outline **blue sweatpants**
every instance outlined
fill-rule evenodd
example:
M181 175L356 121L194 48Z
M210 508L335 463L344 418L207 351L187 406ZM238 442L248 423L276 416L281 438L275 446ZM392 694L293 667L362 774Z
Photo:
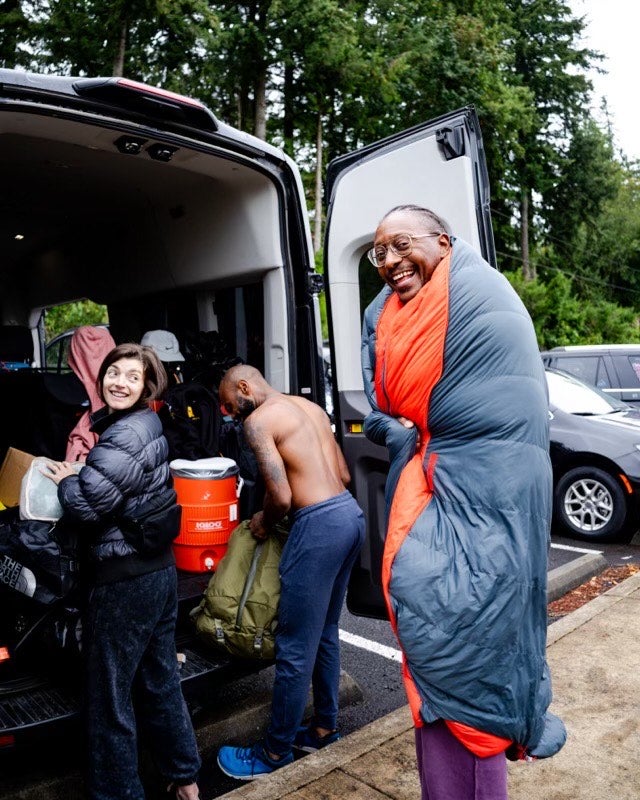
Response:
M276 635L276 664L271 719L266 738L266 749L277 755L288 755L303 716L310 684L313 688L315 725L333 730L337 724L339 679L340 669L338 624L350 573L364 540L365 525L362 511L350 493L346 491L336 497L295 512L292 528L282 554L280 566L281 588Z
M175 633L177 610L177 582L175 566L154 572L95 587L91 595L85 621L83 636L87 673L86 710L88 742L88 789L91 800L144 800L144 793L138 773L136 720L147 734L151 749L167 782L190 783L196 779L200 763L194 732L181 691L176 654ZM135 695L137 714L133 711Z

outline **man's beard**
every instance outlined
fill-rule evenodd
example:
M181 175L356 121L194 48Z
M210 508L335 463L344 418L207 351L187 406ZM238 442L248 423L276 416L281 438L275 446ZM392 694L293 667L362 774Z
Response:
M236 415L238 419L244 420L255 410L256 406L255 402L248 398L240 397L237 401L237 406L238 410Z

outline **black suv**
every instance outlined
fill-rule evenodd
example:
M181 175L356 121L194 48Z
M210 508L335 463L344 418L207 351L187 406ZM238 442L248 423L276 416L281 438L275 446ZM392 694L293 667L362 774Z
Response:
M640 344L604 344L558 347L541 353L544 365L570 374L598 388L613 397L634 405L640 405Z

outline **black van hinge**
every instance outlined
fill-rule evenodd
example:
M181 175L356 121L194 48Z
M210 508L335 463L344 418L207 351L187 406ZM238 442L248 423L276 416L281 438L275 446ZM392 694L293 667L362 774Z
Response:
M309 272L308 275L308 289L311 294L319 294L325 290L325 286L324 275L320 273L314 272Z
M457 158L465 154L465 148L464 129L462 125L452 127L445 127L436 131L436 140L447 161Z

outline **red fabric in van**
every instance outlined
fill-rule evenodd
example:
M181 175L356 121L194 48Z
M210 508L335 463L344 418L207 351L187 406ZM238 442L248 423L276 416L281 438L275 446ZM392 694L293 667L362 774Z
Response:
M90 409L85 412L69 435L65 460L70 461L85 461L89 451L97 441L97 435L91 432L90 415L105 405L99 394L96 386L99 369L105 357L116 345L107 328L96 326L81 326L74 333L71 340L68 362L83 384L90 400Z

